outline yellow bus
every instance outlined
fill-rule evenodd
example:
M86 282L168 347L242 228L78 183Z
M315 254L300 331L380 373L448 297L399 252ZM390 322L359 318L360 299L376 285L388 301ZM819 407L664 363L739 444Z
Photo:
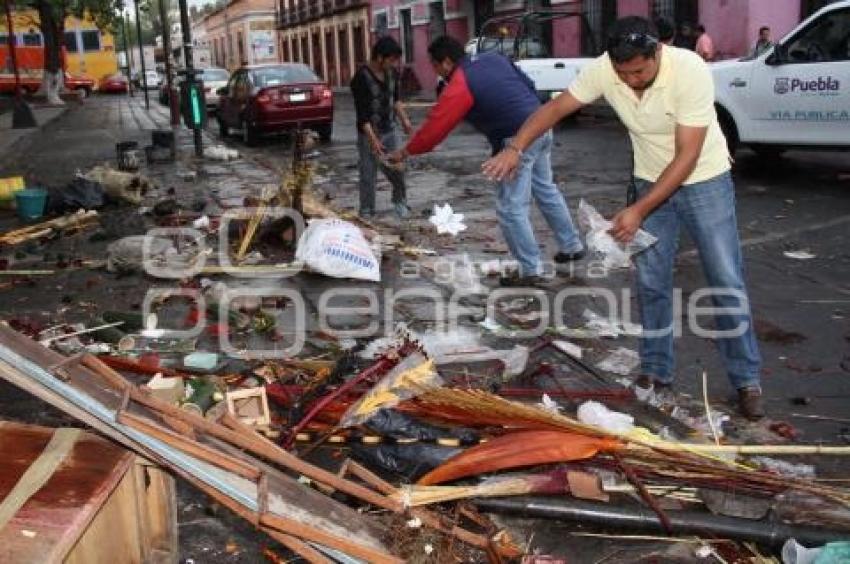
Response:
M85 75L97 80L117 72L118 68L114 36L107 31L99 30L93 21L87 17L80 19L70 16L65 21L66 70L75 75ZM18 45L36 47L44 45L43 38L38 25L38 13L33 10L13 12L13 28ZM0 18L0 44L7 44L8 32L5 18Z

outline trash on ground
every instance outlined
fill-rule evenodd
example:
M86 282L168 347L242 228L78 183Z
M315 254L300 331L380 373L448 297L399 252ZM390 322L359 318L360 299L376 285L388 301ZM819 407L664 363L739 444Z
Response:
M595 365L598 369L623 376L627 376L635 371L640 365L640 358L638 352L624 347L620 347L610 352L611 353Z
M240 158L239 152L222 145L217 145L210 147L204 149L204 156L212 160L223 161L228 162L226 161L236 160Z
M442 206L434 205L433 214L428 220L436 227L438 234L449 234L456 237L461 231L465 231L467 227L464 222L464 214L454 212L450 204L447 203Z
M378 282L381 278L380 265L380 255L376 255L374 249L365 238L361 229L352 223L337 219L315 219L310 222L298 241L296 258L312 270L330 277L360 279Z
M797 260L808 260L816 258L817 255L812 253L807 250L799 250L795 251L784 251L783 254L785 257Z
M597 212L595 208L581 198L578 208L578 222L586 231L586 242L589 251L601 256L604 265L608 268L631 268L631 257L654 245L658 238L639 228L633 239L627 243L621 243L615 240L609 232L613 224Z

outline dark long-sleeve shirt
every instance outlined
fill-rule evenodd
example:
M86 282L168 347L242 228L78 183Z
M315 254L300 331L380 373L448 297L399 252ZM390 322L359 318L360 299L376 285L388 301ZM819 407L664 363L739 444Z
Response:
M363 65L355 74L351 81L350 86L354 100L358 131L362 131L363 125L370 122L377 132L385 132L391 129L395 121L394 106L399 101L398 90L398 76L396 71L392 71L381 77L375 75L368 65Z

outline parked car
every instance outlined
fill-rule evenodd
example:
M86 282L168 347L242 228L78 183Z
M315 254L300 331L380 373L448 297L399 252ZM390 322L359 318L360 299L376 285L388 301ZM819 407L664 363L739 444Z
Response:
M88 76L82 75L74 75L66 71L64 78L64 85L67 90L77 92L82 97L89 97L95 88L96 81Z
M210 68L198 69L201 73L198 78L204 82L205 98L208 112L213 112L217 110L219 98L218 90L226 86L230 77L230 73L223 68ZM168 92L167 83L164 79L159 88L159 93L158 98L160 103L164 105L168 105ZM179 89L180 82L185 78L179 75L173 81L175 88Z
M147 90L158 89L162 80L159 74L154 70L149 70L144 73L144 80L140 87Z
M120 73L113 73L115 74L104 76L98 87L98 90L103 93L127 93L129 89L129 82L126 76Z
M772 48L757 57L711 64L715 87L715 97L718 117L732 154L739 144L746 144L762 155L775 156L788 147L819 149L850 149L850 1L845 0L828 4L798 25Z
M232 128L241 130L245 145L254 145L262 135L293 129L298 125L315 130L323 141L331 140L333 113L333 94L327 84L305 65L298 63L284 63L242 67L233 73L227 85L217 91L219 98L217 117L222 137L227 136Z

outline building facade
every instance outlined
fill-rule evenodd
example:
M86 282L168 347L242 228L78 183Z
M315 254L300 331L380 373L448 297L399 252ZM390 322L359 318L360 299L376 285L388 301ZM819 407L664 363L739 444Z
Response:
M231 0L229 3L204 17L194 28L203 27L204 31L199 33L209 50L211 65L233 70L244 64L252 65L278 62L280 60L276 38L276 15L275 0Z
M437 81L427 54L427 45L436 37L447 34L464 43L476 37L486 21L495 16L509 15L538 7L574 12L577 16L562 18L540 26L539 35L545 53L558 57L595 56L604 50L606 30L619 17L630 15L667 18L676 24L703 24L714 41L718 59L739 57L748 53L756 39L760 26L770 26L775 39L781 38L801 20L832 0L278 0L279 51L281 60L304 62L333 86L346 86L356 69L368 59L369 47L379 36L390 35L397 39L403 49L403 82L406 91L432 92Z
M332 87L342 87L348 84L357 68L366 62L372 37L369 25L370 19L368 0L279 0L279 41L282 60L305 63L309 66Z

